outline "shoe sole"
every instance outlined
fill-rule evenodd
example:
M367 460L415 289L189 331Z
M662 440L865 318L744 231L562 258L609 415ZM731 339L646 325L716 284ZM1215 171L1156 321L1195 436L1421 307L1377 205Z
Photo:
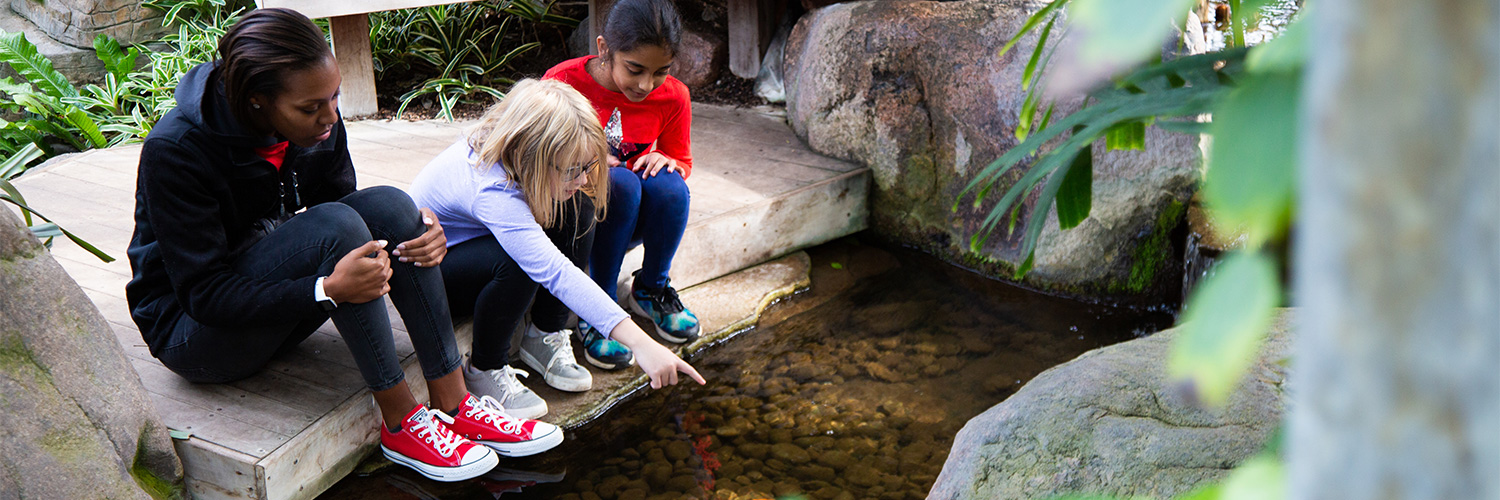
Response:
M546 367L523 349L519 353L522 360L527 366L538 372L542 373L544 382L555 389L567 392L585 392L591 389L592 381L591 379L583 381L571 381L554 376L547 372Z
M512 443L477 440L473 442L482 444L494 450L496 454L508 457L522 457L534 455L551 449L563 442L563 431L559 428L555 428L552 432L544 436L537 437L529 441Z
M406 466L431 479L443 482L453 482L466 480L481 476L498 465L498 453L494 452L487 454L485 458L467 465L452 467L433 466L405 456L388 448L382 444L381 448L385 457L392 462Z
M634 365L634 360L633 356L626 363L609 363L601 361L586 353L584 357L588 363L596 367L606 370L617 370L629 367Z
M683 344L696 339L698 336L688 337L679 337L669 333L654 321L649 321L660 338L676 344ZM639 305L639 301L635 300L633 294L633 290L628 300L631 311L644 317L650 320L651 316L644 308Z
M523 419L534 420L546 415L550 411L544 400L542 404L531 407L519 408L504 407L504 412L509 415L514 417Z

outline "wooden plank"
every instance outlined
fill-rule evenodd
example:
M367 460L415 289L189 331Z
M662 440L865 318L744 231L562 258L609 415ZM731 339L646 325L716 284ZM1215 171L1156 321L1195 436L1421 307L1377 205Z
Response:
M588 0L589 35L587 44L589 54L598 54L597 38L602 36L607 19L608 14L613 5L613 0Z
M255 478L254 466L255 458L225 447L195 437L184 440L174 439L174 447L183 465L187 486L193 498L198 500L249 499L261 497Z
M330 17L330 23L334 52L342 79L340 101L339 105L344 117L358 117L372 115L378 112L370 36L368 13L356 13ZM347 5L378 4L379 0L368 0L364 2L348 2ZM315 1L302 0L302 4L319 4ZM367 12L391 9L375 9Z
M280 7L295 10L312 19L360 14L393 10L468 2L473 0L364 0L357 2L342 0L256 0L260 8Z
M368 390L361 390L346 399L308 428L258 462L256 466L257 482L265 492L265 498L272 500L298 500L314 498L355 468L360 460L378 447L380 418L379 413ZM414 389L425 384L409 383ZM414 371L407 369L409 379ZM420 367L415 373L420 380Z
M164 422L170 427L187 430L203 438L254 456L264 456L292 436L306 428L316 417L271 399L244 391L225 384L195 384L187 381L154 360L131 359L147 391L196 408L195 412L172 415L189 420L166 420L167 412L163 412ZM232 422L215 428L211 422Z
M759 9L760 2L756 0L727 0L729 66L732 73L738 77L753 79L758 75L760 66L760 35L761 31Z
M170 428L190 432L194 439L212 443L251 457L263 455L291 437L239 421L219 411L205 408L201 405L185 402L166 393L147 391L164 423Z

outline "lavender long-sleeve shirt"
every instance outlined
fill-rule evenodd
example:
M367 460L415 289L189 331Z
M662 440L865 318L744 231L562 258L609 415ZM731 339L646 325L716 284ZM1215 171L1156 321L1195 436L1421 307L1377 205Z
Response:
M503 249L531 279L542 286L585 321L607 335L622 321L628 318L628 314L552 244L534 217L524 195L515 183L510 182L503 168L497 164L475 169L477 155L463 138L442 152L421 171L412 184L411 193L417 206L431 208L444 228L448 248L481 236L493 235Z

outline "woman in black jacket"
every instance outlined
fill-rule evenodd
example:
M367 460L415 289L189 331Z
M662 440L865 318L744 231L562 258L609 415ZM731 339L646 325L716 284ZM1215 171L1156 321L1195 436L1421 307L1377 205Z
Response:
M438 265L446 253L442 228L430 210L416 208L408 195L392 187L358 190L337 105L340 75L321 30L305 17L288 9L251 11L222 37L219 60L198 66L185 75L176 91L177 106L152 129L142 149L136 191L135 232L128 252L134 275L126 289L132 315L153 355L171 370L193 382L224 383L256 374L274 356L297 345L331 317L350 350L381 411L384 422L381 440L386 456L437 480L463 480L486 472L499 461L489 447L511 456L537 453L561 442L562 432L549 424L511 419L491 398L472 398L465 387ZM404 320L430 389L435 412L417 403L404 380L382 296L388 293Z

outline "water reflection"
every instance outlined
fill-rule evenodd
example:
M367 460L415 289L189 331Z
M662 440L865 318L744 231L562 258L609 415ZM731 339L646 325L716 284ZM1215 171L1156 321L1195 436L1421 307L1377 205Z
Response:
M1143 314L1046 297L985 279L924 257L846 243L814 250L814 288L835 283L842 276L853 284L840 293L813 299L816 304L771 326L740 336L693 363L711 382L706 387L684 386L649 393L618 406L600 420L571 433L561 447L542 456L503 462L501 466L517 470L567 471L453 485L432 482L394 468L347 480L328 493L327 498L413 498L391 495L392 488L365 485L398 477L419 487L423 498L540 498L618 500L701 498L732 499L803 497L822 500L868 498L895 500L924 498L945 461L955 433L970 418L1004 399L1041 371L1097 347L1129 339L1135 331L1155 331L1171 321L1167 313Z

